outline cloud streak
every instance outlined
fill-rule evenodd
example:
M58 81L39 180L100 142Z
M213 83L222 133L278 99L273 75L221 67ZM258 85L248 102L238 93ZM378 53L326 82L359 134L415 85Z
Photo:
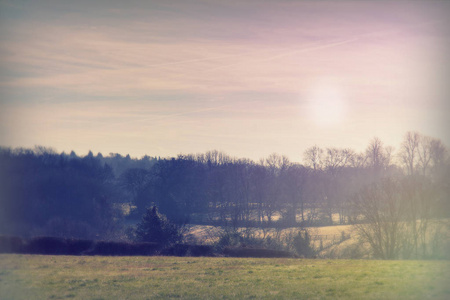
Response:
M449 37L447 15L450 5L439 2L411 3L343 2L339 4L332 2L267 1L263 3L251 1L230 2L193 0L164 2L151 1L115 2L34 2L24 6L19 2L0 2L0 33L0 105L1 131L0 144L23 145L40 140L67 149L76 144L81 148L104 136L101 149L114 145L115 132L132 148L144 149L145 145L155 144L158 149L171 149L167 155L203 149L208 145L225 151L238 148L232 141L233 135L246 146L242 156L252 156L252 151L262 154L261 149L269 150L274 145L283 145L286 154L299 152L298 140L331 139L331 134L316 127L307 114L308 96L318 80L329 79L344 91L350 112L342 126L330 129L334 134L369 135L377 131L373 120L383 120L381 128L392 128L393 136L402 137L407 118L399 118L402 107L408 107L408 117L424 113L424 119L437 124L444 118L435 112L443 111L444 99L448 96L440 70L449 65L447 55ZM407 128L432 135L438 125L426 126L419 121L416 128ZM349 124L359 124L354 130ZM219 136L227 140L222 145Z

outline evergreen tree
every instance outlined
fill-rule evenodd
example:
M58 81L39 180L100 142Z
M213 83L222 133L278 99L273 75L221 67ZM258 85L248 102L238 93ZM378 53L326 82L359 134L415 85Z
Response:
M152 242L159 243L164 245L168 245L176 243L181 241L183 237L181 228L175 224L171 222L163 215L158 212L156 206L151 207L153 208L148 208L141 221L137 226L135 234L135 240L138 242Z
M293 244L294 248L298 255L302 255L305 257L309 257L313 256L314 252L314 251L311 246L310 236L308 232L309 231L304 230L304 232L299 231L297 235L297 236L294 237Z

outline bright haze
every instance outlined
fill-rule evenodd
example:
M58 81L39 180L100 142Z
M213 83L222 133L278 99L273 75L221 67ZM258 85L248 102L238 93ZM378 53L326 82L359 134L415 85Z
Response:
M114 152L138 157L145 155L166 157L217 149L234 156L257 160L274 152L286 155L293 161L301 161L304 150L312 145L352 148L361 152L375 135L386 144L398 147L407 131L415 131L441 139L449 146L449 91L450 1L350 1L172 1L8 1L0 0L0 145L8 147L31 147L38 145L53 147L59 152L73 150L81 156L90 150L107 154Z

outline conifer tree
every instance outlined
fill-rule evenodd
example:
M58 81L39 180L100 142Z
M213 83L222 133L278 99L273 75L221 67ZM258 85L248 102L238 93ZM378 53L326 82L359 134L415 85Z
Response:
M175 224L171 222L163 215L159 213L156 206L151 207L153 208L148 208L141 221L137 226L136 231L136 235L135 239L139 242L152 242L159 243L164 245L168 245L176 243L181 241L183 237L181 228Z

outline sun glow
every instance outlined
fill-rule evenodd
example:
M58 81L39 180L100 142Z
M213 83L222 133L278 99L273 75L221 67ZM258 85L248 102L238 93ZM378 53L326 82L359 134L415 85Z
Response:
M344 119L346 107L344 94L341 88L336 83L330 82L319 82L311 88L309 97L308 95L309 113L311 118L317 125L324 126L336 125Z

